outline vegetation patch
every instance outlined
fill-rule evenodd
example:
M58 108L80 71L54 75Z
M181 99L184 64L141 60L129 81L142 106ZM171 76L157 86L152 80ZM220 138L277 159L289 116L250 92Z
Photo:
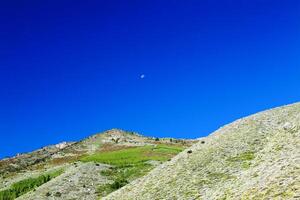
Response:
M236 177L226 174L227 173L213 172L215 173L210 173L208 176L209 180L213 181L226 180L231 179Z
M0 192L0 200L12 200L38 187L56 177L63 173L63 169L47 173L34 178L30 178L22 180L13 184L12 185L9 189L1 191Z
M250 152L245 152L233 157L228 158L227 160L231 162L236 162L249 161L254 159L255 157L255 156L254 152L248 151Z
M242 168L242 169L246 170L250 168L251 166L251 162L247 161L243 162L241 166Z
M122 187L127 184L131 181L148 173L154 166L146 162L151 160L160 161L166 161L173 157L185 148L173 145L164 145L160 144L155 146L148 146L128 148L119 150L111 151L106 151L87 156L82 158L81 161L86 162L96 162L109 164L114 166L109 169L105 170L100 173L104 176L107 176L112 182L112 183L99 186L97 190L98 195L102 197L107 195L112 192Z
M108 152L101 152L91 155L86 156L81 159L81 161L86 162L92 162L90 161L96 162L114 165L117 166L129 166L140 163L143 163L150 160L165 161L182 151L183 149L182 147L171 145L160 145L152 146L148 146L136 147Z
M254 152L250 151L246 152L244 152L240 154L239 154L236 156L228 158L227 161L233 164L233 165L237 165L236 164L242 168L244 170L248 170L251 166L251 162L255 157L255 156Z
M99 186L97 190L98 195L102 197L107 195L112 192L124 186L130 182L131 181L139 177L143 176L147 173L152 169L155 167L151 165L146 163L137 163L137 164L118 166L113 167L109 169L103 171L100 173L104 176L107 176L111 181L112 179L112 183Z
M77 156L67 156L59 158L55 158L50 161L50 164L54 165L58 166L56 165L61 165L66 163L70 163L78 160L79 158L80 160L80 155L75 155Z

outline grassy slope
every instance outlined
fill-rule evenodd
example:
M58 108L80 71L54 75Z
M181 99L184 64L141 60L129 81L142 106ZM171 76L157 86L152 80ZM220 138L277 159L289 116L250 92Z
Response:
M112 129L99 134L93 135L79 142L73 143L64 149L60 150L55 148L55 146L51 146L13 158L0 161L0 190L6 190L5 192L0 193L3 196L12 196L13 190L7 190L15 184L22 183L23 187L29 190L42 185L47 181L43 181L36 184L32 183L35 177L44 175L49 169L67 165L71 163L75 164L78 161L83 157L82 161L86 162L90 161L95 162L107 163L111 164L115 167L104 173L113 180L125 180L121 185L128 181L130 181L137 177L141 176L154 167L146 161L152 160L159 162L164 161L175 155L185 147L191 145L194 141L183 140L168 138L157 139L143 136L135 133L116 129ZM93 183L91 180L91 187L86 189L94 190L93 185L97 184L97 180L103 178L99 172L93 177ZM71 179L77 176L83 176L86 182L89 177L81 173L69 175ZM40 191L37 187L30 195L24 195L29 196L39 195ZM80 165L90 163L80 163L79 167L90 169L92 165ZM63 184L64 180L58 180L62 181L58 183L68 188L68 184ZM158 145L156 148L148 146L141 147L140 145L151 145ZM70 172L69 167L67 167L65 172ZM78 194L84 190L76 190ZM101 180L98 184L104 184ZM14 196L19 196L24 193L21 193ZM100 165L96 169L99 171ZM80 182L77 187L81 187ZM92 195L86 198L92 198ZM116 186L120 187L117 182ZM46 185L52 185L47 183ZM49 188L49 191L53 189Z
M149 146L135 147L108 152L100 152L92 155L88 155L80 160L84 162L89 162L91 161L120 166L129 165L135 164L151 160L164 161L168 160L171 157L177 154L181 151L183 150L183 148L178 146L162 145L153 146L147 145Z
M148 172L155 167L147 162L150 161L166 161L168 160L183 150L183 148L179 146L169 145L159 145L155 146L149 146L135 147L129 148L113 151L105 152L101 152L91 155L89 155L81 159L81 161L86 162L95 162L109 164L113 166L113 167L109 169L102 172L102 174L110 178L113 182L109 184L99 186L98 191L98 194L100 198L122 187L127 184L131 181L148 173Z
M63 172L62 168L61 170L58 170L41 175L37 177L29 178L22 180L13 184L12 185L10 188L2 191L0 191L0 200L12 200L36 188L56 177L63 173Z
M0 199L14 199L40 186L49 181L44 175L43 169L53 166L60 166L68 163L72 163L77 161L88 162L93 162L111 164L112 168L103 172L103 174L113 181L112 185L99 186L99 195L101 196L119 188L130 181L145 174L155 166L146 162L152 160L159 162L166 161L181 151L188 144L182 140L173 140L173 144L169 144L171 139L169 139L162 141L157 141L150 138L146 138L136 134L132 134L119 130L113 130L108 131L103 134L98 134L88 138L87 139L73 145L59 153L60 157L52 159L39 165L25 168L28 171L37 169L40 170L40 175L37 179L36 176L30 176L27 178L15 181L15 184L11 185L9 189L0 192ZM111 136L116 136L125 138L125 140L131 140L141 142L147 142L155 144L154 146L149 145L145 146L134 147L127 144L123 145L110 144L109 141ZM99 153L88 152L86 149L96 145L98 148ZM109 144L103 144L103 139L107 140ZM168 143L166 144L158 144L160 143Z

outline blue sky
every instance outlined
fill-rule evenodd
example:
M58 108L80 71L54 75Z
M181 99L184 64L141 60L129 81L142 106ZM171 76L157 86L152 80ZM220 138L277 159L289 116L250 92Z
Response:
M299 101L300 87L300 1L252 0L155 1L103 1L79 0L25 1L2 1L0 8L0 130L0 157L10 156L20 152L27 152L46 145L66 140L78 140L95 133L114 128L136 131L151 136L166 137L195 138L205 136L219 127L241 117L269 108ZM144 74L144 78L139 77Z

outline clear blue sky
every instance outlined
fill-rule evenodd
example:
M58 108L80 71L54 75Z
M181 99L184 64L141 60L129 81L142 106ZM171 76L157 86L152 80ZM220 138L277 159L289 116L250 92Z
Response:
M45 145L67 140L79 140L94 133L114 128L136 131L149 136L191 138L205 136L219 127L241 117L272 107L300 101L300 0L207 0L175 1L165 0L137 1L43 0L15 1L1 1L0 12L0 119L0 157L13 155L18 152L26 152ZM144 78L139 77L144 74Z

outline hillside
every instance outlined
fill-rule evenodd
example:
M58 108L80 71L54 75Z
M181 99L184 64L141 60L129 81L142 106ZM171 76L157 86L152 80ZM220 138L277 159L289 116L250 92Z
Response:
M146 137L136 133L114 129L99 133L77 142L65 142L55 145L48 146L29 153L23 153L11 158L0 160L0 200L37 200L63 199L70 200L80 199L91 200L101 199L108 200L144 200L177 199L181 200L198 199L210 200L239 199L300 199L300 103L298 103L261 112L245 118L240 119L219 129L207 137L196 140L184 140L169 138L160 138Z
M153 170L147 175L134 181L104 198L104 200L159 200L164 199L169 200L178 199L182 200L197 199L211 200L238 199L300 199L300 103L290 105L269 110L244 118L238 120L221 128L205 138L203 138L196 144L182 152L171 160L159 166Z
M168 138L158 138L146 137L136 133L116 129L112 129L89 137L78 142L65 142L55 145L48 146L32 152L20 154L14 157L0 160L0 200L21 199L30 199L34 200L51 199L89 199L93 200L102 197L147 173L156 166L168 160L187 147L195 143L195 140L184 140Z

